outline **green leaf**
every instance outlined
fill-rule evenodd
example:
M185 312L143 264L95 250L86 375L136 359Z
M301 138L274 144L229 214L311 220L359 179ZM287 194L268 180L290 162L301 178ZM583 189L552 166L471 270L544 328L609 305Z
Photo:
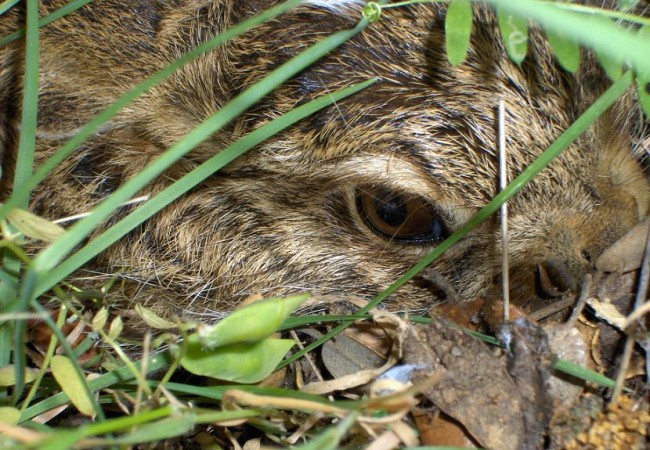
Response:
M229 381L241 383L256 383L268 377L295 343L293 340L269 338L253 343L238 343L220 347L212 350L206 350L201 344L197 335L193 334L188 337L185 355L181 359L181 364L185 369L194 374Z
M258 301L234 312L213 326L203 326L197 331L198 338L204 347L211 348L237 343L253 343L269 337L278 330L286 318L301 304L308 298L309 293L286 298L274 298Z
M528 47L528 28L527 19L516 16L508 12L499 5L496 9L499 29L507 52L512 61L519 65L526 56Z
M2 406L4 407L0 407L0 423L11 425L15 425L18 423L20 416L20 412L17 408L6 406Z
M117 316L111 323L109 330L108 335L111 340L115 340L119 337L123 330L123 322L120 316Z
M175 323L167 320L163 318L155 313L150 309L145 307L140 304L135 304L135 312L149 327L160 330L167 330L177 328L179 326Z
M559 33L548 30L546 30L546 36L551 47L561 66L568 71L572 73L576 72L579 66L580 60L580 46L576 41L566 37L563 33Z
M449 62L453 65L457 65L461 63L465 60L470 41L470 37L472 28L472 9L470 0L452 0L448 8L445 22L446 44L447 54Z
M634 8L639 1L640 0L618 0L618 9L619 9L623 11L628 11Z
M50 364L53 375L57 382L78 410L83 414L91 417L95 415L94 404L93 399L89 397L83 387L86 381L82 379L80 379L72 361L67 357L60 355L55 355L52 359Z
M65 229L58 225L53 223L46 219L38 216L28 211L14 207L7 215L6 220L20 232L27 237L48 242L52 242L60 237L65 233Z
M594 52L598 60L609 78L614 81L621 77L623 70L623 58L619 53L615 54L611 52L606 51L598 46L594 46ZM589 25L602 26L610 26L614 23L606 17L594 15L588 19Z
M102 307L94 316L91 323L91 327L94 332L98 332L103 329L107 321L108 317L108 310L106 307Z
M14 386L16 383L15 370L15 366L11 365L8 365L0 368L0 386L4 387L9 386ZM35 380L37 375L38 371L30 368L25 368L24 377L24 383L27 384Z
M650 70L640 70L637 74L637 81L639 100L645 114L646 118L650 118ZM650 26L646 25L639 30L638 35L647 42L650 42Z

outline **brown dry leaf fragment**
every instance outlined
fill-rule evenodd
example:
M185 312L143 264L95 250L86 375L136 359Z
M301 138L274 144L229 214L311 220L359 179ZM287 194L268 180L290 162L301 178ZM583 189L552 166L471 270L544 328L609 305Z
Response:
M523 418L526 431L524 441L521 445L520 449L535 449L540 448L552 415L553 402L549 392L550 368L555 357L551 354L547 336L543 329L528 321L520 319L507 324L506 331L511 334L511 340L510 351L506 353L508 371L515 383L523 403Z
M357 329L347 330L336 337L328 341L323 345L322 354L323 363L333 377L338 378L358 372L362 370L373 369L380 367L385 363L386 359L385 355L389 353L391 346L390 342L386 345L380 341L376 340L375 332L367 329Z
M544 328L548 336L550 348L557 357L583 367L587 366L589 359L588 345L583 336L577 328L573 326L562 325L553 324ZM552 398L563 408L568 409L576 404L584 388L584 381L553 371L554 376L549 381L549 391Z
M619 330L623 330L625 326L626 318L613 304L605 301L600 301L594 297L587 300L587 304L592 308L594 313L598 318L603 320L614 327Z
M412 328L404 343L404 362L424 368L415 372L413 381L417 382L425 378L434 371L443 373L441 379L434 388L424 393L426 397L446 414L460 422L481 445L490 449L517 450L522 448L526 432L522 418L524 413L522 401L517 394L517 388L505 369L505 361L491 352L488 346L438 318L434 317L432 323L426 328Z
M635 226L602 254L596 261L596 269L603 272L614 272L625 273L640 268L646 241L650 224L650 218L647 218Z
M597 280L593 288L595 299L599 300L601 306L606 301L613 313L607 314L601 308L596 315L606 319L600 320L593 319L593 314L587 314L587 317L592 319L599 331L597 343L593 347L595 358L606 371L610 370L620 354L622 345L625 335L619 328L620 324L625 326L626 318L633 310L634 301L638 276L637 272L632 271L622 275L612 274ZM594 312L592 308L600 306L590 298L588 312ZM642 318L642 323L650 324L650 318ZM643 338L637 334L636 339Z
M414 409L413 416L419 432L422 445L427 446L444 446L453 447L476 448L476 442L472 440L467 431L456 421L440 414L439 410L425 409Z
M436 313L452 322L453 322L465 328L476 329L479 321L479 315L486 299L479 298L467 303L461 303L447 302L436 307Z

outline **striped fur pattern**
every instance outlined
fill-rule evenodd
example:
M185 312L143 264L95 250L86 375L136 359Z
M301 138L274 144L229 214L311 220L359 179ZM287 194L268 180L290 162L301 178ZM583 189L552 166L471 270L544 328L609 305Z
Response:
M457 229L497 193L496 108L499 97L506 101L510 178L514 177L555 140L609 83L586 53L577 77L559 69L539 32L532 35L529 55L520 68L505 57L491 12L478 7L468 60L456 68L447 63L444 48L444 5L428 4L387 10L381 20L275 92L181 160L145 190L155 194L242 135L291 108L326 92L374 77L381 79L375 86L309 118L234 162L110 248L81 274L118 274L128 281L130 297L167 314L223 312L251 293L286 294L304 291L372 296L385 288L435 246L436 242L406 243L381 237L368 226L357 206L358 192L380 188L420 197L431 204L448 230ZM310 0L293 11L259 27L197 59L129 106L59 166L33 196L36 212L53 219L87 211L234 96L291 57L329 33L356 25L361 2ZM101 0L43 28L37 162L41 162L91 118L135 84L191 48L233 24L273 4L275 0L127 0ZM537 296L536 269L546 263L573 288L602 251L648 213L650 185L634 151L640 115L628 95L510 203L510 257L513 296L522 304ZM496 218L480 227L431 266L465 301L497 290L500 277L500 237ZM22 46L16 43L0 50L0 99L2 103L4 192L8 192L18 131ZM439 284L420 275L390 298L391 308L429 308L443 298ZM18 7L0 19L1 36L23 23ZM66 2L61 0L41 2L43 16Z

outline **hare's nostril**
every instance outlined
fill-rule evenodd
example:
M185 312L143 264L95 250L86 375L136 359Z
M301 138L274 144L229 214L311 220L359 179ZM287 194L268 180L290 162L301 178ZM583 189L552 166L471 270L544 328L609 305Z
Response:
M541 296L546 297L557 297L569 290L576 290L578 285L576 278L571 273L565 264L557 260L549 260L538 264L537 279L537 287Z

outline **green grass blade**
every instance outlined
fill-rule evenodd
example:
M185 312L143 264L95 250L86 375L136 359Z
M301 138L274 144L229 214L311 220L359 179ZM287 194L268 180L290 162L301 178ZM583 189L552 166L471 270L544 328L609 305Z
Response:
M146 80L141 83L118 99L109 107L100 113L83 127L79 132L38 168L28 182L23 186L26 191L15 191L5 204L0 206L0 218L4 218L11 208L27 201L29 197L29 192L41 182L55 168L82 143L91 136L105 123L113 117L124 107L148 90L171 75L181 67L198 56L222 44L228 40L282 13L299 4L302 0L289 0L284 3L267 10L236 25L223 32L187 53Z
M27 36L25 46L25 66L20 138L14 180L14 190L23 189L27 179L31 176L33 164L37 115L39 62L38 9L38 0L27 0L26 11L26 18ZM24 388L24 378L26 359L24 345L13 345L8 348L13 348L16 379L16 385L12 394L13 404L17 403ZM26 326L25 320L12 323L3 324L2 340L7 339L11 333L9 329L13 327L14 343L22 342ZM0 292L4 298L3 303L13 300L17 296L12 283L1 283ZM14 255L6 253L3 258L3 265L11 270L16 272L20 270L20 263ZM29 299L25 293L20 304L26 310ZM27 198L19 206L27 206ZM32 284L28 289L33 289L36 284ZM6 361L8 354L1 358ZM25 193L29 196L29 192Z
M93 392L121 383L130 382L134 377L130 367L125 366L88 381L89 388ZM69 401L68 397L62 391L40 402L25 409L21 415L20 422L23 422L33 418L49 410L62 405ZM166 352L160 352L147 358L146 365L148 373L155 372L167 368L171 364L172 360L171 356ZM135 363L136 368L140 370L144 362L140 361Z
M24 190L25 199L16 206L26 207L30 191L25 186L27 181L31 176L33 168L38 106L39 64L38 0L27 0L27 6L26 23L27 33L25 45L25 68L23 86L23 96L19 142L13 190Z
M646 118L650 118L650 70L639 70L637 73L637 82L639 101L644 111ZM638 31L638 35L650 45L650 25L646 25Z
M554 369L570 375L582 380L584 380L599 385L610 388L614 388L615 384L615 381L605 376L594 371L580 366L565 360L559 359L554 362L553 367Z
M376 80L370 80L320 97L288 112L257 129L206 161L179 180L172 184L150 200L95 238L45 275L39 282L36 291L36 295L40 295L56 284L139 225L223 167L253 147L297 122L303 118L330 105L371 85Z
M4 14L6 12L11 8L17 4L20 0L6 0L0 4L0 15Z

